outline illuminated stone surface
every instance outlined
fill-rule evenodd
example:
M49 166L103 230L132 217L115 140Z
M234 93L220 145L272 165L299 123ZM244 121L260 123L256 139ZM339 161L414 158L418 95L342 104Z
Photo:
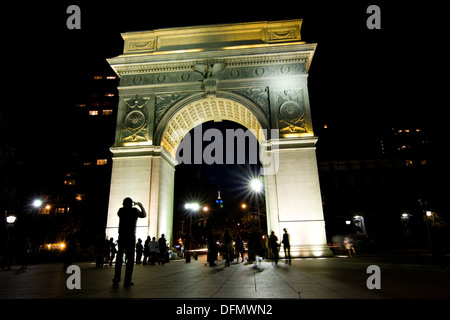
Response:
M254 132L263 149L272 157L271 166L264 168L266 204L269 234L272 229L281 241L283 227L290 233L293 256L317 256L332 255L327 246L315 152L316 139L312 126L307 85L308 70L317 45L302 42L300 32L302 20L275 21L179 28L124 33L124 54L107 60L120 77L118 113L115 142L112 148L113 162L109 208L106 234L117 238L118 211L124 198L129 197L141 202L148 211L147 219L138 219L137 236L145 240L147 235L159 237L163 233L172 242L175 153L183 137L193 128L203 122L229 120L239 123ZM278 135L271 134L275 128Z

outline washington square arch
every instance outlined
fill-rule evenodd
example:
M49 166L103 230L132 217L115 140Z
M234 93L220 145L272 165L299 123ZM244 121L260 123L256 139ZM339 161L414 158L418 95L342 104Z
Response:
M124 198L130 197L142 203L148 214L145 219L138 219L135 236L144 239L149 235L158 236L164 233L171 243L173 232L174 184L177 149L184 136L193 128L207 121L233 120L255 133L261 148L265 190L268 233L273 230L280 239L284 227L290 232L291 256L331 256L326 239L315 149L317 138L313 133L307 84L308 71L317 45L301 41L301 20L243 23L162 29L121 34L124 40L124 53L107 61L120 78L118 114L114 144L111 148L113 162L106 236L117 238L119 220L117 213Z

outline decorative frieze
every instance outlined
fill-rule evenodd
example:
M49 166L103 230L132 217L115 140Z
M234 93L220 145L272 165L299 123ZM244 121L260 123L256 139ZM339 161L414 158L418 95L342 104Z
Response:
M254 63L252 64L230 63L222 64L223 69L214 72L214 68L219 65L214 63L214 67L203 71L199 71L199 64L193 65L188 69L162 72L136 73L128 75L126 73L121 76L120 86L132 86L175 83L183 83L201 81L205 79L205 74L215 74L214 78L221 80L247 79L268 77L287 76L306 74L306 64L301 62L286 64L268 64L264 63L258 64Z

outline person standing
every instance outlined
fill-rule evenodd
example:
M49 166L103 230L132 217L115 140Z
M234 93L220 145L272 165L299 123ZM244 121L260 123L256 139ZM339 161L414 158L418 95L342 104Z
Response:
M216 245L214 232L211 230L208 235L207 240L208 251L207 256L207 261L211 267L216 266L215 261L217 258L217 250Z
M283 229L284 232L282 240L282 243L284 247L285 260L287 264L288 263L291 264L291 260L290 249L289 235L286 228Z
M166 235L162 234L158 241L159 247L159 252L160 250L158 262L159 265L162 261L163 266L164 265L166 261L165 260L166 246L167 248L165 236Z
M134 254L136 239L135 235L137 219L140 218L145 218L147 215L143 205L139 202L133 202L131 198L125 198L123 201L123 207L119 209L118 214L120 219L119 226L118 251L115 268L115 275L113 279L113 287L118 287L121 280L121 272L123 259L123 255L125 252L127 261L126 266L124 283L124 287L129 287L135 284L131 281L134 265ZM140 210L134 207L135 205L139 206Z
M159 247L159 245L154 236L152 239L153 240L149 242L148 247L149 245L150 259L150 264L154 266L157 259L157 254Z
M143 265L146 265L147 263L147 259L150 263L150 258L149 244L151 240L149 235L148 237L147 235L147 239L146 239L144 244L144 248L143 255L144 253L143 260Z
M137 244L136 242L136 264L141 264L141 260L143 252L143 248L142 241L139 237Z
M27 238L24 244L22 254L22 265L21 269L27 269L29 257L31 252L31 244L29 238Z
M279 245L277 241L278 241L278 239L276 235L275 236L274 231L272 231L268 242L274 256L275 265L277 265L279 256L278 249Z
M243 242L240 236L238 235L235 242L235 246L237 254L237 262L239 262L239 256L243 257L242 258L242 262L244 262L244 247Z
M226 261L226 267L229 267L231 262L232 260L233 262L232 254L233 250L232 245L232 237L231 237L229 229L226 229L224 236L224 253Z
M114 240L111 236L110 241L110 251L109 262L109 266L112 266L112 263L115 257L117 252L116 245L114 242Z

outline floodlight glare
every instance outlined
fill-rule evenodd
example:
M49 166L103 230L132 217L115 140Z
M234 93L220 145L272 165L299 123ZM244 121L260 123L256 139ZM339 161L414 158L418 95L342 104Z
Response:
M37 208L41 207L43 203L42 200L37 199L33 201L33 205L36 209Z
M263 187L263 185L261 181L262 180L257 179L253 179L252 181L251 179L251 187L253 191L258 192L262 191Z

